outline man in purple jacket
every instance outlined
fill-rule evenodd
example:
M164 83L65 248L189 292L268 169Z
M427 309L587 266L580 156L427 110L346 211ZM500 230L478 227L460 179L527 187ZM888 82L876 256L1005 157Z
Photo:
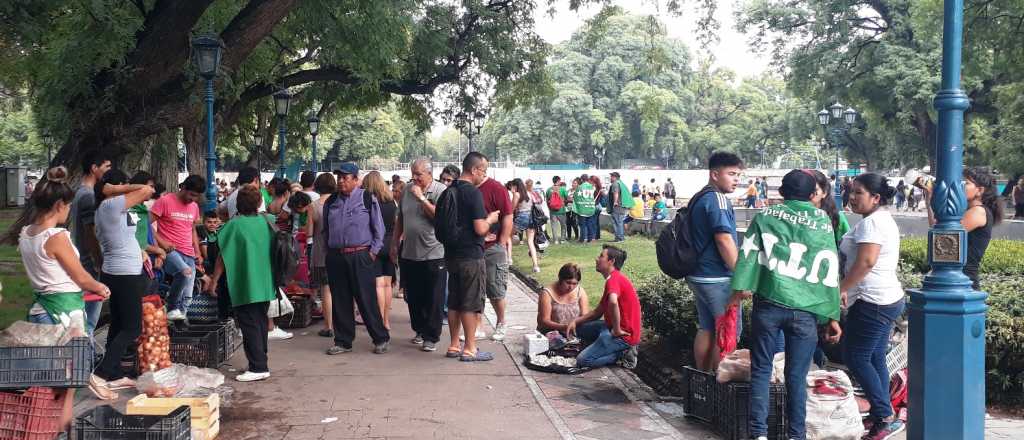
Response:
M333 296L334 345L325 352L330 356L352 351L352 343L355 336L354 299L374 345L374 353L382 354L387 352L390 338L388 330L384 326L377 299L375 287L377 269L374 262L383 245L384 226L379 205L376 198L359 187L359 167L353 163L343 163L340 168L339 190L326 201L323 210L327 247L326 264L328 280Z

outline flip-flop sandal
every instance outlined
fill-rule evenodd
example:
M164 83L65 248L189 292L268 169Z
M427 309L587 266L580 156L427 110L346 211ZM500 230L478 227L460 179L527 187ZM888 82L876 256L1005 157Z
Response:
M457 349L454 349L450 348L446 351L445 356L447 358L460 358L462 355L462 351L461 347Z
M490 361L494 359L493 353L489 352L481 351L477 351L476 355L469 355L464 353L459 357L460 361L465 362L475 362Z
M133 388L136 386L136 382L129 378L123 378L108 382L107 383L107 390L114 391Z
M88 388L93 394L97 399L104 400L117 400L119 396L118 393L111 390L100 385L89 383Z

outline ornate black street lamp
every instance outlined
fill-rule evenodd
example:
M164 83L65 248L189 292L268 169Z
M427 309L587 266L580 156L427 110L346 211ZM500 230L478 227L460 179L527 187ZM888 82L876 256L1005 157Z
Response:
M279 130L279 164L278 177L284 178L287 170L285 161L286 145L286 137L287 125L286 117L288 113L292 96L286 89L283 89L273 95L275 107L275 113L278 118Z
M841 188L839 184L839 178L838 174L839 170L840 152L842 145L841 139L848 134L849 130L856 121L858 113L851 107L844 109L842 104L837 101L826 109L823 109L817 113L819 123L822 127L825 138L831 148L835 149L835 167L833 172L836 177L836 183L834 191L836 206L842 206ZM833 143L833 138L837 141Z
M311 169L315 174L318 170L317 161L317 144L316 142L320 120L317 117L315 113L311 112L310 113L307 120L311 136Z

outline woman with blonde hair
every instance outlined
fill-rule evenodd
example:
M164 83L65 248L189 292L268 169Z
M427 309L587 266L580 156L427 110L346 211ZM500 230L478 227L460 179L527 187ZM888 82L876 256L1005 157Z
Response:
M378 267L376 282L376 291L385 329L390 330L389 312L392 300L393 287L392 282L396 272L395 257L389 254L390 247L393 237L394 224L398 207L390 188L378 171L370 171L363 179L362 188L376 197L380 206L382 219L385 227L383 245L380 252L376 257L375 263Z

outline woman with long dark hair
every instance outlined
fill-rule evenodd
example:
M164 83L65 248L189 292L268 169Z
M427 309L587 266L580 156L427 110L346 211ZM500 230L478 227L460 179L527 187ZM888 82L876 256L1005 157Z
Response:
M890 377L886 362L888 342L894 326L904 310L905 294L897 274L899 259L900 237L898 226L887 207L897 191L888 184L885 177L875 173L866 173L858 176L851 182L849 202L851 210L864 217L842 239L839 249L845 258L844 269L845 276L840 285L840 294L844 305L848 306L847 318L844 325L843 358L854 378L861 386L870 405L869 418L871 425L867 438L874 439L886 438L905 429L904 424L894 415L889 396Z
M513 221L515 232L521 234L522 240L520 241L525 241L528 247L528 253L532 261L534 272L539 272L539 258L534 239L536 232L532 224L531 219L532 209L535 202L525 184L521 179L516 178L506 184L506 188L512 193L512 199L514 210L514 217Z
M111 389L134 387L136 382L126 376L120 365L121 359L140 335L142 328L142 299L150 282L144 270L144 265L148 259L135 237L139 217L130 209L149 199L155 190L150 186L143 184L127 184L129 178L123 171L112 169L105 173L95 187L95 230L102 254L101 281L110 288L110 322L104 356L94 374L106 380Z
M601 210L607 203L607 195L604 191L602 184L601 179L595 175L591 175L589 179L590 183L594 186L594 196L596 209L594 214L591 218L591 235L594 241L601 238L600 217Z
M817 187L817 191L813 194L810 201L817 207L826 212L830 219L834 230L837 244L841 241L843 236L850 230L850 226L845 215L836 205L831 181L821 172L817 170L808 170L814 178Z
M980 286L979 270L981 261L991 240L993 226L1001 223L1004 216L1004 201L997 191L995 178L985 169L977 167L963 169L965 196L968 206L961 219L961 224L967 233L967 257L963 272L971 279L973 289L978 290ZM929 217L929 224L934 225L936 221L931 206L932 189L926 187L927 208Z
M19 218L12 224L0 242L7 244L16 244L34 294L34 299L28 311L27 321L38 324L62 325L72 336L85 336L85 305L83 299L83 290L93 292L105 299L110 296L110 289L93 278L84 268L79 259L79 252L72 243L69 232L63 227L67 222L75 193L68 184L68 171L63 167L50 168L33 190L31 199ZM99 399L110 400L119 397L106 386L106 381L92 374L88 387Z

